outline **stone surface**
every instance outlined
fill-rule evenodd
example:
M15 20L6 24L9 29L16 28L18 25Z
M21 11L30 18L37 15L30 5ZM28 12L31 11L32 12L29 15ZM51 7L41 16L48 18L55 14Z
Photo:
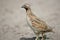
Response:
M51 40L60 40L60 0L0 0L0 40L20 40L20 38L27 37L25 38L30 38L35 37L35 35L31 29L29 27L26 22L26 14L25 10L20 7L25 3L27 3L31 4L31 6L33 13L43 20L49 25L52 27L54 27L55 34L54 32L54 34L52 33L47 33L48 36L54 39Z

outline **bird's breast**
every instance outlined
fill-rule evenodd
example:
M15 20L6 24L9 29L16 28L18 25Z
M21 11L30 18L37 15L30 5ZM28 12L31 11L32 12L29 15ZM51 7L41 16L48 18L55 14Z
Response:
M27 23L32 26L29 16L26 16Z
M38 29L37 28L32 26L32 23L29 16L26 16L27 23L29 26L34 32L38 32L40 30Z

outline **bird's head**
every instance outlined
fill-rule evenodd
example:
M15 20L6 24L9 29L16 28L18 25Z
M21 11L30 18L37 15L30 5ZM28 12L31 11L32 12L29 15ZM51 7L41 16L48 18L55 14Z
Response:
M27 4L25 4L21 7L24 8L26 10L30 9L30 5L26 3Z

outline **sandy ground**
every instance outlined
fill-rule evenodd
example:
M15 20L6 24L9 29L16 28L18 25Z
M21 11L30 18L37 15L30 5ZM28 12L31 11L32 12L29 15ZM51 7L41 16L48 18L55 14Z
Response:
M27 3L31 4L31 8L34 14L36 15L43 20L49 25L52 27L56 27L54 29L55 33L53 34L54 33L50 33L47 35L53 39L49 39L52 40L60 40L60 0L0 0L0 40L22 40L19 38L25 37L26 38L30 38L35 37L35 35L26 22L26 14L25 10L20 7L25 3Z

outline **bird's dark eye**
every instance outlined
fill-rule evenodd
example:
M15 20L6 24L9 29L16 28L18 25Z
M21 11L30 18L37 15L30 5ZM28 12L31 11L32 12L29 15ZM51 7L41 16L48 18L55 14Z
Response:
M28 10L28 8L24 8L27 10Z

